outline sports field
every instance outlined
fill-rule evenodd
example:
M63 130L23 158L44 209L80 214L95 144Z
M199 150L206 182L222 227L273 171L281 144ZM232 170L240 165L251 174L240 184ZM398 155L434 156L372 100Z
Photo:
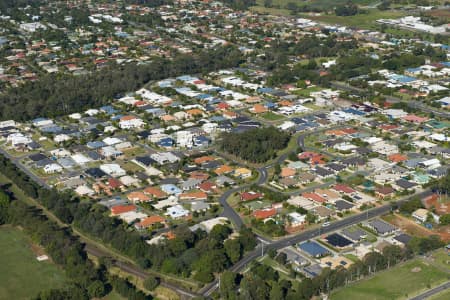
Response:
M42 254L42 250L31 244L29 239L21 230L7 226L0 226L0 247L1 251L0 260L0 264L2 272L0 272L0 299L30 299L36 296L40 291L49 289L62 287L66 281L64 271L50 261L37 262L36 256Z
M386 271L380 272L373 277L359 282L338 290L331 295L332 300L364 299L367 300L402 299L406 299L415 295L425 290L438 285L448 280L450 275L449 273L425 262L419 259L416 259Z

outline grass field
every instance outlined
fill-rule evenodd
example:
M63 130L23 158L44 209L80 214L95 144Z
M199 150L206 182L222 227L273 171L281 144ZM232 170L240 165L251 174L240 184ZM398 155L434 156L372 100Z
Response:
M1 269L3 270L0 274L0 299L29 299L35 296L43 290L62 287L66 281L65 273L60 268L49 261L38 262L36 259L36 253L32 251L34 248L25 234L18 229L5 226L0 227L0 250L1 248L0 263Z
M372 278L353 284L348 287L338 290L330 296L332 300L349 299L382 300L387 299L405 299L417 294L424 290L438 285L448 280L450 274L418 259L399 265L387 271L378 273ZM415 268L420 268L420 271L416 272L411 271Z
M328 15L312 16L304 15L304 17L314 20L326 23L332 24L336 24L346 26L359 28L366 29L376 29L378 26L375 21L378 19L383 19L398 18L404 15L403 13L396 11L381 11L377 9L370 9L368 14L356 14L358 15L348 17L332 15Z

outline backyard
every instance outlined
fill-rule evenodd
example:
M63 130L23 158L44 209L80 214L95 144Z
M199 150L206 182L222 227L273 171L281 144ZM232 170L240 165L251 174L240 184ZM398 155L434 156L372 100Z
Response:
M0 247L2 251L0 258L0 264L5 271L0 273L0 281L2 284L0 287L0 299L29 299L36 296L41 290L53 289L62 287L67 280L65 276L64 271L50 261L44 261L40 262L35 258L44 252L37 246L32 244L29 238L21 230L8 226L0 226Z

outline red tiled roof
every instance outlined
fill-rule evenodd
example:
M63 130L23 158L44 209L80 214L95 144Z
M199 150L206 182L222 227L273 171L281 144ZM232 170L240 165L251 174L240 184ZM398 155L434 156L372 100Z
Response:
M261 198L263 197L263 195L262 193L250 192L243 192L241 195L241 200L244 201L249 201Z
M111 212L114 216L115 215L121 214L127 212L134 211L136 210L136 206L134 205L118 205L111 208Z
M268 209L258 210L253 213L253 214L256 219L264 219L275 216L277 214L277 210L274 208L270 208L272 209Z
M349 194L355 192L355 190L346 185L341 184L337 184L332 188L335 190L339 192L347 193Z
M141 227L146 228L152 225L157 223L161 223L164 222L164 218L160 217L162 216L155 215L154 216L150 216L144 219L137 224L137 226Z
M311 193L307 192L309 193L304 193L301 195L305 198L312 200L316 202L322 203L326 202L326 199L315 193Z

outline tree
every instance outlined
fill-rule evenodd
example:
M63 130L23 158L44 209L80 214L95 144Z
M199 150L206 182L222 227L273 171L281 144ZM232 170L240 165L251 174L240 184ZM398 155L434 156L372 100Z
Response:
M236 263L241 257L242 252L241 245L238 239L228 239L230 240L226 240L224 244L225 251L227 255L232 263Z
M253 250L256 246L257 244L256 239L254 234L249 228L245 227L242 227L240 231L239 240L241 244L243 247L244 251L249 251Z
M439 220L440 224L443 225L449 225L450 223L450 214L444 214L446 215L442 215Z
M269 8L273 6L273 1L271 0L264 0L264 7Z
M99 280L97 280L95 281L89 285L88 290L88 294L90 298L100 298L106 295L106 291L104 283Z
M152 275L150 275L145 279L144 284L144 288L150 291L152 291L157 287L158 287L160 283L160 279Z
M10 198L7 194L0 190L0 225L3 224L8 223L9 221L9 214Z
M287 262L287 257L286 253L282 252L281 252L276 256L275 260L282 265L285 265Z
M284 294L282 289L278 283L277 282L273 282L272 285L270 292L270 299L273 300L279 300L284 299Z
M233 272L229 271L224 271L221 276L220 279L220 293L222 298L225 299L234 299L232 298L236 295L237 281L237 274Z

